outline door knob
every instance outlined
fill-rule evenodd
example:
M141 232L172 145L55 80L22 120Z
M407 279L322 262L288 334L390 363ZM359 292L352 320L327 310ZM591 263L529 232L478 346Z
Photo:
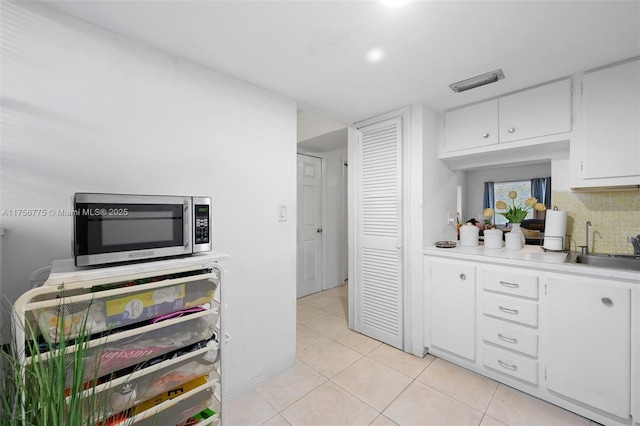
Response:
M321 228L317 228L317 233L322 233L323 231L323 229Z

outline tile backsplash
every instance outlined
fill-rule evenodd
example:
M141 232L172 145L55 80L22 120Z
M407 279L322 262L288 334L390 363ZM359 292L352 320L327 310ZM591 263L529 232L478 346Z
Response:
M571 250L577 250L576 245L584 245L586 236L585 225L587 221L591 221L592 225L589 230L589 248L591 253L633 254L632 245L626 240L630 236L635 236L640 233L640 191L636 190L629 191L589 192L552 191L552 205L568 212L567 234L571 237Z

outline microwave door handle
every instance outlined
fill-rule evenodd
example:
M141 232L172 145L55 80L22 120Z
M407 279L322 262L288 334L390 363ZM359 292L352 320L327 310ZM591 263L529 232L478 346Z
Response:
M189 247L189 239L191 226L190 228L189 223L189 205L185 201L184 206L184 213L183 217L186 219L183 221L184 225L184 239L185 243L184 245L185 249Z

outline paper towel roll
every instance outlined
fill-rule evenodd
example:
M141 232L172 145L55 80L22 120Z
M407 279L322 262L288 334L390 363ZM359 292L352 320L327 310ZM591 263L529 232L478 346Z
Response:
M568 217L567 211L555 210L547 210L546 215L543 247L548 250L560 251L564 249L564 243L566 236L567 219Z

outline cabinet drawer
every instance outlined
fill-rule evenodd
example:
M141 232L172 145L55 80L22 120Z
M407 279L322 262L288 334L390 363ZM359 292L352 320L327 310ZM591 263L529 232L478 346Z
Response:
M214 383L208 383L206 386L198 388L184 394L185 398L174 404L168 401L165 401L164 407L153 407L147 411L153 412L157 409L161 410L154 416L145 418L140 421L134 417L133 424L137 426L152 426L181 424L211 406L215 390L218 385ZM124 422L123 426L130 423ZM130 422L132 419L126 419Z
M219 314L213 311L204 311L164 322L141 327L125 332L117 333L93 341L90 347L84 349L81 355L86 361L85 380L91 380L127 368L201 341L210 339L215 335L219 335L216 325ZM70 387L73 377L73 369L69 368L67 374L66 385ZM42 354L43 362L49 362L50 353ZM73 360L73 354L67 354L67 361L70 365ZM28 357L27 362L31 361Z
M214 299L219 280L218 276L214 273L191 275L187 273L153 277L92 288L92 293L77 295L70 295L63 300L64 308L58 298L43 302L44 307L37 312L38 324L43 336L47 341L58 342L63 336L68 339L75 338L82 331L83 325L92 335L105 331L113 331L119 328L141 323L181 310L188 309L211 303ZM148 285L162 281L164 285L150 287ZM65 330L60 330L63 323ZM103 297L104 293L110 296Z
M170 360L160 362L161 358L156 359L159 363L150 362L148 367L130 372L125 372L123 376L109 382L107 387L96 388L96 404L100 407L105 407L109 415L118 413L151 398L164 393L179 385L189 382L207 374L210 378L220 376L214 372L214 363L218 355L218 343L212 340L204 347Z
M536 302L529 301L490 293L484 293L483 298L483 310L484 314L527 325L537 327L538 325L538 307Z
M483 364L487 367L500 372L517 378L535 385L538 385L538 362L527 359L517 354L485 345L483 347Z
M485 269L483 273L483 289L497 292L535 299L537 300L539 296L539 292L538 277L534 275L527 275L520 273L507 270Z
M483 340L516 351L532 356L538 357L538 337L537 335L518 328L498 323L484 318L482 327L483 333Z

